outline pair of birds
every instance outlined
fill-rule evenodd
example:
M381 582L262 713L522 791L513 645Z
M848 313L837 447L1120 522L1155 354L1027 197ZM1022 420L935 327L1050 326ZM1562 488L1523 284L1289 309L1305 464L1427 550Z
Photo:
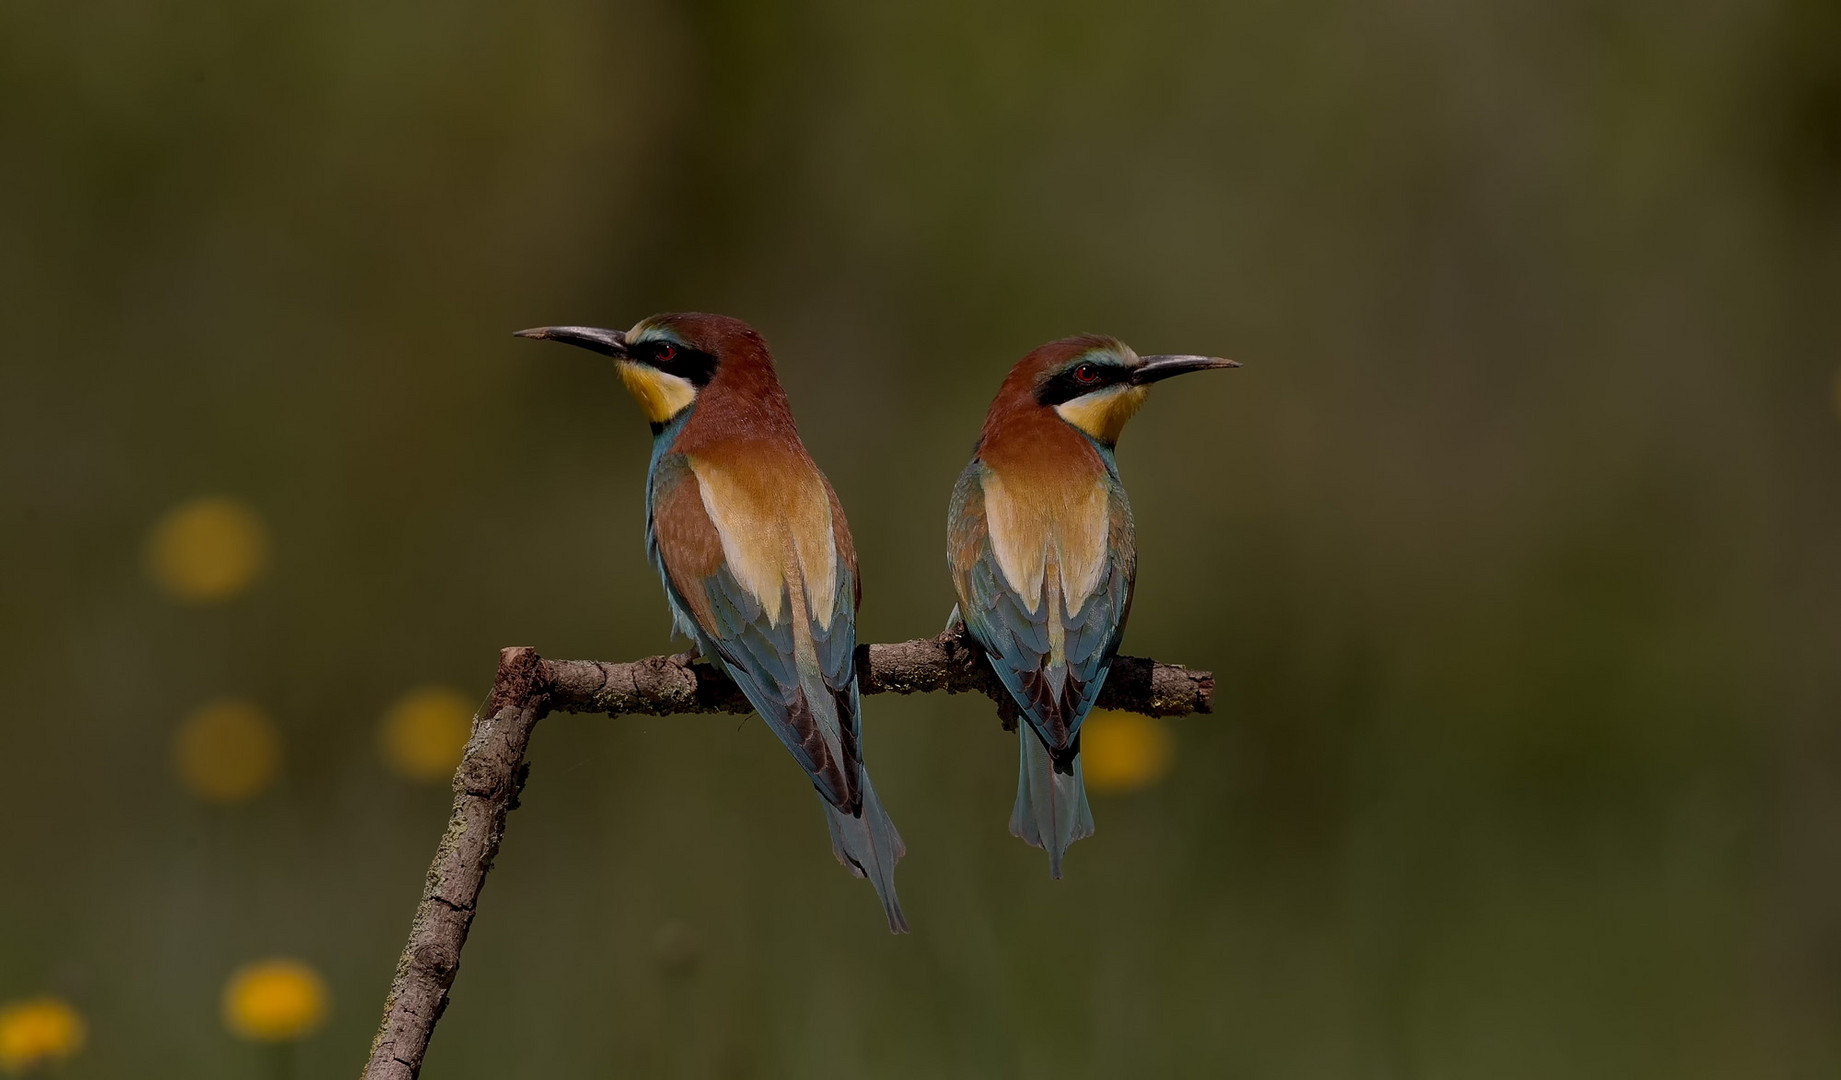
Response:
M648 556L661 577L676 627L730 676L809 776L823 801L836 858L876 887L892 933L908 930L892 878L905 845L871 785L863 757L853 623L861 595L854 545L837 496L802 444L766 343L752 327L727 316L690 313L653 315L626 331L564 325L520 331L518 336L569 343L610 357L655 435L646 491ZM1116 441L1154 382L1186 372L1238 366L1230 360L1188 355L1140 356L1112 337L1080 336L1049 343L1029 353L1009 372L989 409L973 457L951 494L947 556L963 622L1028 722L1022 729L1018 795L1009 828L1014 835L1047 851L1055 878L1068 845L1094 831L1079 764L1080 729L1107 676L1129 613L1136 564L1133 520L1113 455Z

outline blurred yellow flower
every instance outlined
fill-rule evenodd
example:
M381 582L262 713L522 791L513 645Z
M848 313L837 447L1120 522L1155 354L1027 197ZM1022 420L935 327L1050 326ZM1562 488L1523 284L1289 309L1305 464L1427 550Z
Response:
M320 1028L329 1010L329 990L316 971L301 961L285 958L275 958L246 966L233 973L226 986L222 1002L223 1022L233 1034L256 1042L284 1042L296 1040Z
M43 997L13 1002L0 1007L0 1069L17 1075L48 1064L67 1060L80 1052L86 1040L87 1028L83 1019L68 1003L56 997Z
M1168 773L1174 757L1174 738L1165 720L1114 710L1094 710L1081 725L1081 756L1085 783L1090 791L1109 794L1123 793L1141 789L1156 783Z
M243 592L258 579L268 566L270 541L267 527L254 509L239 500L223 497L200 497L186 501L167 512L152 528L146 550L148 571L155 585L177 601L198 604L222 601Z
M395 702L384 714L379 734L380 751L386 764L394 773L407 780L425 782L444 780L451 776L461 759L465 744L470 735L474 706L470 700L455 690L444 687L424 687L410 691Z
M267 789L278 775L281 756L281 739L275 723L257 706L247 701L228 699L206 704L187 717L176 732L173 744L173 763L179 779L188 791L207 802L226 804L248 801Z

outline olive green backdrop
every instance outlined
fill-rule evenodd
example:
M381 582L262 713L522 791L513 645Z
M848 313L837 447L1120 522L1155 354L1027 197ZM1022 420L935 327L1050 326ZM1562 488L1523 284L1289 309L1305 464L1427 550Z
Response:
M867 888L834 865L811 793L763 726L732 717L546 720L427 1077L1817 1078L1841 1069L1841 21L1827 2L1551 2L718 3L14 2L0 9L0 761L0 1000L59 993L88 1018L90 1042L64 1076L260 1076L275 1063L224 1031L217 1000L232 969L270 954L307 960L332 988L330 1020L298 1049L300 1076L352 1076L361 1062L450 797L378 763L377 717L407 686L438 682L483 695L501 645L615 660L677 649L642 540L647 431L602 360L509 337L514 328L703 308L747 318L773 343L808 446L839 488L863 555L865 640L933 634L952 605L942 557L946 497L1002 371L1041 340L1093 329L1151 351L1213 351L1247 366L1162 387L1119 449L1140 527L1141 577L1126 650L1218 671L1218 714L1175 722L1177 765L1149 790L1094 800L1099 829L1051 883L1042 855L1005 835L1017 751L980 700L870 698L865 728L879 787L911 846L899 882L916 933L890 938ZM255 588L217 606L175 605L147 582L141 549L161 513L207 492L244 499L273 530L273 564ZM186 712L224 693L260 701L284 736L280 779L247 805L203 806L174 780L168 749Z

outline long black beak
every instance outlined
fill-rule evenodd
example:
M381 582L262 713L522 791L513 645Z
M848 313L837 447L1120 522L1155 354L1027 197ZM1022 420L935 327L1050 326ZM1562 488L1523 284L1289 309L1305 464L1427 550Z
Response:
M625 358L628 354L623 331L580 326L553 326L528 329L515 332L515 336L539 340L551 340L575 345L610 357Z
M1185 373L1211 369L1240 367L1241 363L1228 359L1190 355L1156 355L1141 358L1144 362L1133 370L1131 378L1134 384L1145 385Z

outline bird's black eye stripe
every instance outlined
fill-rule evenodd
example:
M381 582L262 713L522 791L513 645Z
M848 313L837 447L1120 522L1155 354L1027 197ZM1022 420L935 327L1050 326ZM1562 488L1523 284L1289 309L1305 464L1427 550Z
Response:
M700 387L707 384L714 375L717 365L715 357L698 349L668 341L653 341L645 344L640 351L640 360L661 371L684 378Z
M1049 406L1058 405L1081 396L1118 383L1129 377L1130 370L1118 364L1084 361L1059 372L1044 382L1037 393L1040 404Z

